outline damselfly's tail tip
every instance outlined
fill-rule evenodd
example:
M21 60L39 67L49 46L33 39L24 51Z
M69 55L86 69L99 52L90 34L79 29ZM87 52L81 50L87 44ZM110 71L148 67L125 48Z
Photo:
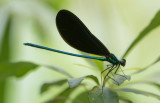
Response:
M22 43L25 45L29 45L31 43Z

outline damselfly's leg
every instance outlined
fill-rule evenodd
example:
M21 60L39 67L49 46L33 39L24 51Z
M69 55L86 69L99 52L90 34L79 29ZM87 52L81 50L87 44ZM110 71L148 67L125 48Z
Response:
M105 80L109 73L115 68L114 66L114 64L106 75L105 74L104 80Z
M116 81L119 86L119 83L115 80L109 76L108 76L110 72L111 74L111 71L115 69L116 67L117 69L117 65L113 66L115 65L113 65L109 72L108 72L104 78L104 82L107 76L108 77L115 81L115 83ZM104 83L103 81L103 87L104 85L105 81Z
M109 69L110 69L109 71L109 73L111 69L109 68L113 68L113 66L108 66L106 69L101 72L101 77L102 89L102 93L103 95L103 90L105 79L103 79L103 84L102 81L102 73ZM107 74L109 74L108 72Z
M114 66L111 65L107 65L107 68L101 72L101 74L110 68Z
M106 75L105 75L102 88L103 88L105 84L105 80L106 78L113 69L117 67L113 65ZM113 79L113 78L112 77L112 79ZM115 81L115 80L114 79L114 81Z
M102 81L102 76L103 72L104 72L112 67L112 65L107 65L107 68L101 72L101 84L103 84Z

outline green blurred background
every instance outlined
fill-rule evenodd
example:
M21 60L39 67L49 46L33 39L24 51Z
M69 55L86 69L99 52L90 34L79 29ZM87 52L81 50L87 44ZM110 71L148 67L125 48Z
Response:
M138 35L150 22L158 10L160 10L160 0L91 0L0 0L0 43L1 61L17 62L24 61L28 61L37 64L42 65L33 70L29 71L24 75L17 79L14 75L8 76L7 75L5 79L1 78L0 88L1 102L4 103L39 103L47 100L50 98L55 96L59 91L63 90L64 87L54 87L49 91L41 95L40 93L40 89L43 83L55 80L62 78L67 78L59 73L45 67L44 65L53 65L58 67L63 68L75 77L80 77L84 75L90 74L94 74L100 76L100 72L96 74L96 73L89 69L83 66L79 66L76 64L80 64L90 66L90 65L86 60L82 58L78 58L43 50L29 47L23 45L23 43L29 42L49 47L74 53L80 53L80 52L72 48L63 41L58 32L56 27L55 20L56 15L58 11L62 9L66 9L71 11L80 18L93 34L103 42L111 52L115 54L120 59L124 53L132 42ZM160 42L160 28L156 28L154 31L150 32L150 35L146 36L132 51L127 58L127 63L125 68L140 68L144 67L149 64L157 58L160 54L160 50L159 46ZM155 78L153 78L159 80L160 69L159 71L160 63L153 66L146 71L136 76L132 77L131 81L142 79L149 77L154 74ZM144 96L138 96L134 94L129 95L134 103L149 103L154 101L154 103L158 103L158 101L153 98L149 98ZM152 91L155 93L160 95L160 92L152 87L143 85L135 85L132 87L138 88L144 90ZM3 68L0 66L1 70Z

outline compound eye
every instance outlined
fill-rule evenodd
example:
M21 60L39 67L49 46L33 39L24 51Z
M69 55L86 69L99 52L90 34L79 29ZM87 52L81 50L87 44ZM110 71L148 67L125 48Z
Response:
M126 60L124 59L121 60L121 65L124 66L125 66L126 62Z

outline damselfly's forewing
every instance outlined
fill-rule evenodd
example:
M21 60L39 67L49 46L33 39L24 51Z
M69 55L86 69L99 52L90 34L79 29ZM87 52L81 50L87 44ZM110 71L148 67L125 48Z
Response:
M110 53L108 49L101 43L101 41L96 38L88 29L78 17L69 11L65 10L62 10L58 12L56 19L56 24L59 32L63 39L71 46L81 51L93 54L104 56L108 56Z

